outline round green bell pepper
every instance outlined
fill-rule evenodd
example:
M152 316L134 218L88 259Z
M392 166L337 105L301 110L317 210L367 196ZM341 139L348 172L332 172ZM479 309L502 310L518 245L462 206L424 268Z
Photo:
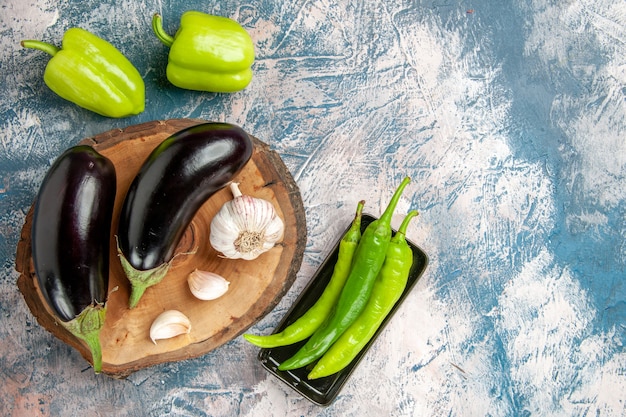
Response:
M139 114L145 109L145 87L142 77L130 61L110 43L81 28L69 28L64 35L61 48L45 42L33 40L25 40L20 43L23 47L36 49L49 53L52 57L46 66L44 73L44 81L49 88L61 97L89 110L104 116L118 118Z
M152 21L153 31L161 42L170 48L166 73L168 80L174 85L184 89L222 93L228 93L242 90L250 83L253 75L251 67L255 59L254 44L248 32L235 20L225 17L211 15L196 11L187 11L182 15L179 28L174 37L166 33L162 26L162 20L160 14L155 14Z

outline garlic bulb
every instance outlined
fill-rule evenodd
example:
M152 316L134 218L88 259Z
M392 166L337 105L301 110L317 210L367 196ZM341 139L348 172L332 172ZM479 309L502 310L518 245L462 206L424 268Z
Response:
M219 275L211 272L203 271L197 269L188 275L188 285L193 295L200 300L213 300L219 298L227 292L230 282Z
M154 344L156 344L156 340L172 338L182 334L189 334L191 330L191 323L187 316L177 310L167 310L160 314L153 322L150 329L150 337Z
M226 202L212 220L210 228L210 245L226 258L251 260L256 258L261 254L271 249L283 236L284 224L269 201L245 195L240 192L237 183L231 183L230 187L234 198L230 201Z

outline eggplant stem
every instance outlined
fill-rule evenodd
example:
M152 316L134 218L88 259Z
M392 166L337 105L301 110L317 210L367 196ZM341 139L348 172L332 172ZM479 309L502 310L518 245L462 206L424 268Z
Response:
M94 305L89 306L73 319L67 322L61 322L64 327L72 334L86 343L91 353L94 372L97 374L101 372L102 366L102 351L99 338L100 332L104 324L106 312L106 308L104 304L94 303Z
M189 252L183 252L176 254L168 261L154 268L146 270L138 270L132 266L123 253L119 245L119 240L116 235L117 249L118 255L122 268L131 284L131 293L129 297L129 308L131 309L136 306L146 290L148 288L161 282L169 270L174 259L179 256L196 254L198 247Z
M143 271L135 269L128 261L121 251L120 251L118 255L120 259L122 267L127 277L131 284L131 293L129 297L129 309L135 308L146 290L148 288L159 283L166 275L171 265L171 261L162 264L155 268Z

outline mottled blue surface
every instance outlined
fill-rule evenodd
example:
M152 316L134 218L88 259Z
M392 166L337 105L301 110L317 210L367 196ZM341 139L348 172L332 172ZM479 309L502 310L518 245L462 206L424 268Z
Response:
M626 285L626 2L622 0L516 1L264 1L67 2L3 0L0 4L0 175L0 255L3 261L0 288L0 414L20 416L97 415L138 416L626 416ZM99 132L152 120L184 117L236 122L279 152L299 185L306 210L308 237L305 259L296 283L275 309L251 330L269 333L286 312L348 222L356 201L365 197L368 212L378 215L404 174L414 179L400 204L395 226L410 207L421 211L409 230L409 237L428 253L432 261L425 275L358 368L334 404L324 410L312 405L262 370L255 359L257 350L239 338L202 358L145 369L122 381L94 375L79 354L43 330L34 320L16 287L15 248L24 218L49 164L66 148ZM120 121L104 118L81 109L52 94L42 81L46 55L18 47L26 37L59 43L65 29L78 25L109 40L130 58L146 81L146 112ZM165 78L166 50L150 32L151 14L161 12L166 30L174 33L183 10L195 9L236 18L248 29L257 47L255 78L246 90L229 96L185 91L171 86Z

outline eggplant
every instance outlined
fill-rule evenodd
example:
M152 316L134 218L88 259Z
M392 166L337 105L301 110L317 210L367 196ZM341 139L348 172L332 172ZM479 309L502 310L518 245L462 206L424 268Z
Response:
M202 205L216 192L228 184L250 159L253 151L253 144L249 135L241 128L232 124L209 122L190 127L175 133L154 149L144 162L132 182L123 202L119 220L117 237L118 253L123 268L131 284L131 294L129 298L129 307L134 308L147 288L160 282L166 274L175 255L175 250L192 219Z
M94 371L99 374L102 364L99 336L105 318L109 279L109 254L111 227L116 188L116 173L113 163L90 146L80 145L70 148L57 158L45 176L35 202L31 235L34 270L45 302L61 324L77 337L85 341L91 351Z

